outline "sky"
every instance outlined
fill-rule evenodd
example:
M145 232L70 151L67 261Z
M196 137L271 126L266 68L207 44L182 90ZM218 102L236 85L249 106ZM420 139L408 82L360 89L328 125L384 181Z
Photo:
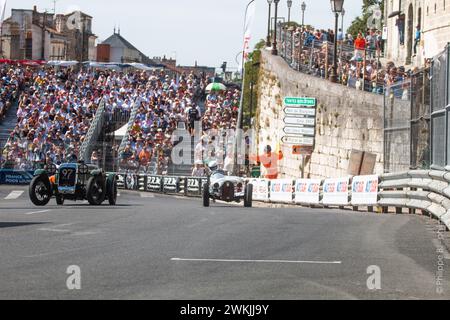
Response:
M230 70L238 68L236 58L242 50L244 15L248 0L128 0L124 1L114 0L57 0L56 5L56 13L66 13L79 10L93 16L93 31L98 37L99 42L113 34L114 26L120 26L121 35L149 57L162 56L177 58L177 63L183 65L193 65L197 61L199 65L206 65L219 68L223 61L227 61ZM305 13L305 24L310 24L318 28L333 28L334 20L329 0L305 0L307 7ZM266 38L267 33L268 5L266 0L256 0L256 16L253 26L252 47L261 39ZM10 16L12 7L20 9L32 9L33 5L37 5L39 11L48 11L53 12L54 0L7 0L6 18ZM361 13L362 0L345 0L344 5L346 13L344 17L344 30L348 27L353 19ZM291 20L301 22L301 0L293 0L293 6L291 10ZM287 17L287 0L280 0L278 16Z

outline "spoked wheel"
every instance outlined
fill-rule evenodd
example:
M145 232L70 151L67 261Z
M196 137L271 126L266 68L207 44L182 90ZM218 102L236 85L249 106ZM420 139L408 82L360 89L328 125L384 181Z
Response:
M50 183L45 177L39 176L35 176L32 180L30 184L29 191L29 195L30 199L34 205L39 206L44 206L48 204L51 198L51 193L52 195Z
M87 194L86 196L88 201L90 205L101 205L104 200L105 200L105 196L106 192L102 177L100 176L94 176L89 178L87 185Z
M210 200L209 185L207 184L206 183L203 187L202 198L203 196L203 206L205 207L209 207L210 205Z
M108 181L108 201L110 205L116 205L117 197L117 179L115 176L112 181Z

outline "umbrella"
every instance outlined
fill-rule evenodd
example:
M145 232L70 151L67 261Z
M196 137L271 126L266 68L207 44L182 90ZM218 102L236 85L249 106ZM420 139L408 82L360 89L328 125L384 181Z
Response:
M224 84L220 83L211 83L206 87L206 91L224 91L226 90L226 86Z

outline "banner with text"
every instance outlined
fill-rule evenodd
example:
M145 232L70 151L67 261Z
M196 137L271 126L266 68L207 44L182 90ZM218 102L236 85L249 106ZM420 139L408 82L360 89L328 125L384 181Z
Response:
M351 205L376 205L378 201L378 193L379 177L376 175L372 175L368 176L357 176L353 178L352 185L352 194Z
M349 201L349 189L348 187L350 178L348 176L347 178L329 179L325 179L323 187L323 198L322 203L325 205L348 205Z
M291 179L279 179L275 180L271 180L270 187L270 201L285 202L289 202L289 203L293 202L293 180Z
M295 194L294 199L295 203L314 204L320 204L320 191L321 179L299 179L295 181Z

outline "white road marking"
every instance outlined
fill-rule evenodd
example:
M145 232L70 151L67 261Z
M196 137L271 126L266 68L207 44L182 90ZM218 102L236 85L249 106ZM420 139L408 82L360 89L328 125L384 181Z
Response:
M30 215L34 214L43 213L51 211L52 210L40 210L42 211L37 211L25 213L25 215Z
M18 198L25 192L23 191L12 191L9 195L4 198L6 200L13 200Z
M226 262L249 263L282 263L305 264L340 264L343 262L339 261L302 261L280 260L251 260L229 259L188 259L176 258L172 258L171 261L175 261L206 262Z
M152 198L156 197L154 195L150 193L140 192L140 196L143 198Z
M54 232L63 233L70 232L72 231L67 229L63 229L47 228L41 228L37 230L43 231Z
M117 196L120 197L122 195L119 193L117 193Z

